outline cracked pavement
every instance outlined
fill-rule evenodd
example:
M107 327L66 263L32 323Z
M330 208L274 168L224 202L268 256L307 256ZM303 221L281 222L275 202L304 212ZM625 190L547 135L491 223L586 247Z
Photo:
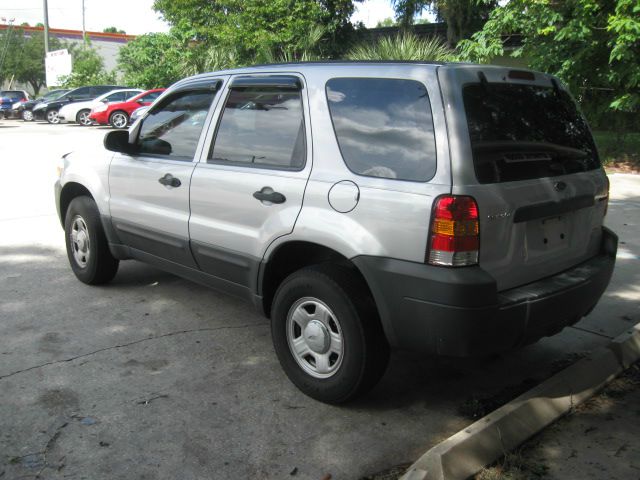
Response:
M637 219L639 180L628 175L613 175L609 223L621 236L621 255L612 285L597 309L575 327L516 352L485 360L467 362L422 358L396 353L382 382L365 398L342 408L324 405L305 397L285 378L272 349L268 321L255 313L250 305L137 262L124 262L112 284L92 288L77 281L68 266L61 228L55 214L52 188L58 156L80 146L100 148L105 129L2 121L0 151L6 183L0 193L0 479L36 478L115 479L320 479L330 473L333 479L355 479L401 464L410 463L427 449L470 423L459 410L471 396L490 396L525 381L544 379L566 355L589 351L640 320L638 254L640 250Z

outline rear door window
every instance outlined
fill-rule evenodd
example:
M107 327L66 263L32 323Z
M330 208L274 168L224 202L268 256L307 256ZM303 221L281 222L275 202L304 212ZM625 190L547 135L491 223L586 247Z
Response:
M208 163L227 163L268 168L298 170L303 168L305 163L305 134L301 95L300 91L294 91L272 87L251 87L231 90L226 103L218 129L214 145L208 159Z
M585 120L568 94L564 91L546 87L516 84L479 83L465 86L463 90L463 98L467 119L476 176L480 183L496 183L554 176L592 170L601 167L593 140Z
M400 79L364 78L337 78L327 81L326 92L330 112L339 146L344 160L349 169L358 175L415 181L426 181L432 178L436 170L436 154L434 129L429 98L425 86L419 81Z

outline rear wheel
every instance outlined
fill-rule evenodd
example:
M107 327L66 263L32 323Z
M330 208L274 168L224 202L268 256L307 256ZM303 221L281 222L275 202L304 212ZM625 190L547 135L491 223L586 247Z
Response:
M73 199L68 207L65 219L65 231L67 255L72 269L77 278L84 283L94 285L107 283L115 276L120 262L111 255L101 222L98 209L93 199L85 196L80 196Z
M120 111L116 111L110 114L109 121L110 125L114 128L122 129L126 128L128 124L129 118L126 112Z
M31 110L23 110L22 114L21 115L23 120L26 121L33 121L34 118L33 113Z
M76 122L81 125L86 126L92 125L92 121L89 117L91 111L87 109L83 109L78 112L76 116Z
M46 112L46 119L48 123L53 124L59 124L60 120L59 121L58 110L53 109L55 110L50 110Z
M389 350L374 303L362 280L351 270L331 264L324 264L303 269L291 274L280 286L274 298L272 313L272 337L276 353L287 376L302 392L322 402L337 404L346 402L366 392L376 384L385 371L389 356Z

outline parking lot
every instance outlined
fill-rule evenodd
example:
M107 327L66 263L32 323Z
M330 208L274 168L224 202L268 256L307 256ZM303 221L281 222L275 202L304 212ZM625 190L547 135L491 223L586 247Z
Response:
M475 406L508 400L583 353L605 343L640 320L640 227L638 223L640 177L614 173L607 223L620 237L618 262L612 283L597 308L577 325L519 351L478 361L451 361L395 353L381 383L364 399L342 407L327 406L303 396L286 378L273 351L268 321L255 313L250 305L137 262L124 262L112 284L92 288L77 281L67 264L63 233L55 212L53 188L58 157L71 150L97 151L108 128L39 124L6 119L0 123L0 159L4 181L0 193L0 479L8 478L147 479L280 478L321 479L359 479L414 460L425 450L471 423Z

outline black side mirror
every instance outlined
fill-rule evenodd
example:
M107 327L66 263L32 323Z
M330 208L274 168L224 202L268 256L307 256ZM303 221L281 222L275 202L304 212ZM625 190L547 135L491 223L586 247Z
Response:
M126 130L114 130L106 134L104 138L104 147L109 151L127 154L131 155L136 153L136 149L135 145L129 143L129 132Z

